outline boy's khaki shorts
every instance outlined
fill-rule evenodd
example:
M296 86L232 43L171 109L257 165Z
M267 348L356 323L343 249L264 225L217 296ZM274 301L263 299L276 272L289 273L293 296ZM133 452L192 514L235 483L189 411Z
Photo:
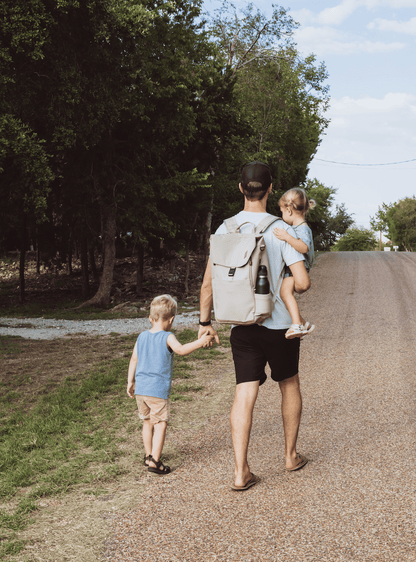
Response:
M143 420L150 420L151 424L156 424L160 422L167 422L169 418L170 408L170 404L168 399L163 399L155 397L136 395L136 399L139 413L139 418Z

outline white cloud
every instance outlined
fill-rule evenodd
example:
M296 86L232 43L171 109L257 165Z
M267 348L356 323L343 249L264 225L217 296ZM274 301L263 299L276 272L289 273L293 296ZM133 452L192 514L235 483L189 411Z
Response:
M396 9L405 8L416 7L416 0L342 0L339 4L325 9L318 13L315 13L308 9L304 9L291 11L291 14L294 19L303 25L310 24L317 24L327 26L336 26L341 24L358 9L362 7L369 9L373 9L380 6L389 6ZM381 21L388 21L386 20L378 20Z
M393 20L377 19L369 24L368 27L370 30L375 28L382 31L391 31L400 33L404 33L416 35L416 17L415 17L405 22L401 22Z
M310 26L301 28L293 35L300 51L309 53L312 52L319 56L330 54L339 54L346 55L360 53L377 53L395 51L405 48L405 44L398 42L387 43L379 42L373 42L366 40L360 40L350 41L347 35L339 33L337 30L329 27L314 27Z
M327 8L320 12L316 19L317 22L323 25L338 25L342 23L348 16L350 16L361 3L359 0L343 0L339 5L329 8Z
M346 96L339 99L332 100L328 116L331 120L325 139L320 150L320 158L353 163L363 163L374 164L382 162L402 161L414 158L416 153L416 96L408 93L388 93L383 98L364 97L356 99Z
M394 165L373 166L376 165L415 159L416 150L416 95L405 93L389 93L382 97L376 98L368 96L359 98L348 96L332 100L329 116L331 121L315 159L311 162L309 177L316 177L326 185L335 187L338 191L336 195L336 203L344 202L349 213L354 213L356 222L369 228L369 217L375 215L378 206L383 202L389 203L416 194L415 174L416 170L416 162ZM351 164L362 164L358 166L332 164L326 161L341 162Z

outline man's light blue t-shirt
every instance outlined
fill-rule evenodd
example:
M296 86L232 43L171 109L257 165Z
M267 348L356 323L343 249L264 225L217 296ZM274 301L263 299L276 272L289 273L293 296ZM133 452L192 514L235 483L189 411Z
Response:
M296 234L291 226L281 220L272 224L263 234L267 250L270 269L269 274L269 281L272 294L277 296L274 309L271 317L265 320L262 325L270 329L287 329L291 326L292 322L290 315L280 297L280 289L283 278L285 264L289 266L293 264L304 260L303 255L296 251L286 242L279 240L273 233L273 229L277 226L284 229L290 234L296 238ZM256 226L270 213L261 213L242 211L234 216L238 224L248 222ZM227 229L223 223L216 232L216 234L227 234ZM250 232L251 227L249 223L241 228L242 232Z

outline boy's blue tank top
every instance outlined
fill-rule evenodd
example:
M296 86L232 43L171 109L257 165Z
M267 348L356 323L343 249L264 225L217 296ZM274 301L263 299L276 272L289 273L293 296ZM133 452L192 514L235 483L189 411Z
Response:
M173 351L169 351L167 344L167 340L171 332L162 331L154 333L148 331L144 331L138 336L137 343L137 351L138 361L135 376L135 394L166 399L169 397L171 386L173 370Z

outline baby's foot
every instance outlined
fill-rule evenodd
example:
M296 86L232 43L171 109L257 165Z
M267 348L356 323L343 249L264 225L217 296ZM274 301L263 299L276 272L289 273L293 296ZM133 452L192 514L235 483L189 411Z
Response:
M297 337L302 337L304 334L304 328L302 325L298 324L292 324L285 334L285 338L288 339L293 339Z
M311 333L315 328L315 325L312 324L308 321L307 320L303 326L303 336L304 336Z

